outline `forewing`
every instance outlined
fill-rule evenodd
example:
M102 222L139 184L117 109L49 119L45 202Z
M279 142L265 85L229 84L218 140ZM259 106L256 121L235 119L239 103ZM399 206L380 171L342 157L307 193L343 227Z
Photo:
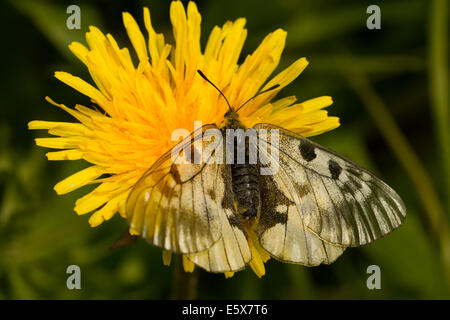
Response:
M211 195L216 190L224 190L225 182L221 173L222 164L208 163L215 152L222 152L223 141L217 137L208 139L207 135L217 129L214 125L207 125L198 130L178 144L174 148L159 159L138 182L131 192L127 200L126 207L127 218L131 228L152 244L173 252L182 253L191 253L203 251L209 248L222 237L220 215L224 213L221 203ZM203 159L199 164L181 161L190 151L192 161L195 153L202 153ZM194 147L199 142L203 134L202 148ZM219 193L216 197L224 197ZM176 156L172 160L172 154Z
M369 172L353 162L297 134L270 124L258 124L254 128L258 130L266 130L277 129L279 133L278 150L277 157L271 156L270 151L276 144L268 138L259 138L258 151L273 161L279 164L278 171L271 176L278 189L295 205L291 210L296 213L295 219L302 223L307 229L328 243L344 246L360 246L371 242L384 236L399 226L405 218L406 210L402 200L392 188ZM295 228L290 228L288 219L286 234L296 233ZM290 209L287 216L291 217Z
M224 210L219 210L222 238L218 241L210 248L202 252L188 255L188 258L197 265L210 272L234 272L243 269L251 259L251 253L248 245L246 233L236 214L234 204L231 180L230 166L218 166L219 171L218 177L223 177L225 184L220 184L212 196ZM220 197L215 195L225 195Z

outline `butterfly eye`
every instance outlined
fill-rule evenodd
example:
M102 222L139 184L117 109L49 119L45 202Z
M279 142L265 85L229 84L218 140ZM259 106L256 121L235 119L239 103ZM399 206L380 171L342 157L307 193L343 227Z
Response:
M231 116L232 112L233 111L229 110L225 113L224 117L227 118Z

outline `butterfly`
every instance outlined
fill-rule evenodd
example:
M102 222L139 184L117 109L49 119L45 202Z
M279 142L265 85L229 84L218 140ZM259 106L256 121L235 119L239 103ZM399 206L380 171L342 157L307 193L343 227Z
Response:
M210 272L232 272L244 269L253 257L249 243L250 233L256 235L259 246L275 259L285 262L313 266L332 263L349 247L366 245L384 236L402 224L406 214L405 206L398 194L389 186L362 167L338 154L295 133L274 125L261 123L251 128L257 140L244 136L228 139L229 130L241 131L248 130L241 122L237 112L243 105L236 110L232 108L224 95L202 72L197 71L203 78L216 88L226 101L229 109L224 116L224 124L220 127L213 124L205 125L195 131L158 159L133 187L126 202L127 218L131 228L152 244L172 252L184 254L197 265ZM277 170L263 173L270 166ZM261 94L274 89L277 85L257 94ZM201 161L185 161L200 157ZM243 157L238 160L239 149ZM260 157L251 156L256 151Z

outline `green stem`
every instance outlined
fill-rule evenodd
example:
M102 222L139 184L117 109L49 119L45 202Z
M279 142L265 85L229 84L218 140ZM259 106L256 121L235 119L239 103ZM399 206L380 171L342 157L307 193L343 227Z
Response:
M181 257L172 257L177 259L174 264L172 290L171 299L176 300L193 300L197 298L197 293L198 279L199 275L196 267L192 273L188 272L185 272L183 266Z
M446 208L447 218L450 213L450 119L448 89L449 91L448 56L448 0L432 0L429 21L430 25L429 34L429 60L430 100L433 112L437 138L439 145L441 156L445 190ZM448 224L442 225L441 242L441 247L443 259L447 264L447 269L449 269L450 261L450 229ZM450 281L450 271L447 270L448 283Z
M430 97L436 131L437 138L439 145L442 162L443 176L445 180L444 183L446 188L447 210L448 215L450 212L450 117L448 99L448 92L449 88L448 79L448 60L447 62L448 52L447 48L448 40L448 25L447 21L448 9L448 0L434 0L431 2L429 38L430 39L429 48L429 81Z
M441 251L441 255L449 286L450 284L450 247L448 222L438 196L431 180L404 134L400 130L381 97L376 92L367 79L360 73L348 74L348 79L351 86L360 97L369 114L373 120L396 157L406 170L416 190L419 199L424 209L425 217L431 229L434 239L438 239Z

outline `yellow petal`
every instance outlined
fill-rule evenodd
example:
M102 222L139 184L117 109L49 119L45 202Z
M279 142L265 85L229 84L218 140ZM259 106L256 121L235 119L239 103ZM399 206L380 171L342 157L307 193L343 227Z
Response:
M148 8L144 6L144 23L146 28L149 35L148 43L150 55L152 60L152 64L156 64L159 61L160 57L161 50L163 49L164 45L160 46L164 43L164 39L163 38L161 44L159 38L158 40L158 36L152 26L150 12Z
M183 5L181 1L172 1L170 8L170 17L173 27L174 38L176 43L175 53L174 60L174 66L177 73L177 77L181 77L184 73L184 55L188 45L186 33L187 33L187 26L186 28L187 21L186 14Z
M76 213L80 215L85 214L94 210L98 208L112 199L118 195L122 195L126 197L128 189L128 185L114 181L115 182L105 182L99 185L99 186L89 193L76 201L75 207L74 209ZM94 183L96 182L95 178L88 183ZM105 169L103 167L102 173L105 173ZM102 166L97 166L100 168Z
M48 130L50 134L64 137L67 136L76 136L74 135L88 137L92 135L90 131L83 124L77 123L63 123L61 124L53 127Z
M31 130L49 129L57 126L66 124L66 122L59 122L47 121L33 120L28 123L28 129Z
M195 267L194 263L189 260L186 255L182 255L182 259L183 267L186 273L187 272L191 273L193 272Z
M190 74L195 73L202 57L201 54L200 42L201 28L201 17L196 6L195 2L189 1L187 8L187 30L188 32L186 40L189 42L188 49L189 49L186 53L185 59L186 63L186 74Z
M98 208L103 205L111 199L111 196L105 195L97 195L90 193L77 200L75 206L74 211L79 215L87 214L88 213Z
M170 266L171 263L172 253L171 251L163 250L162 253L163 264L166 266Z
M285 108L290 106L294 104L297 100L298 99L294 96L291 96L283 98L271 103L272 105L272 110L275 111L279 109Z
M53 105L58 107L62 109L84 124L86 124L90 122L90 119L76 111L69 108L63 104L60 104L55 102L50 98L48 96L44 98L47 99L45 100Z
M234 74L236 73L238 66L237 64L247 35L247 30L245 29L246 19L242 18L238 18L234 23L230 24L228 30L224 31L227 34L221 46L217 59L219 67L217 71L220 75L220 82L215 84L222 87L230 82ZM233 96L227 93L231 101L233 101Z
M281 29L278 29L267 35L257 49L249 56L246 59L239 69L239 73L238 74L241 82L245 81L244 79L252 78L258 82L257 87L259 88L276 68L279 62L285 43L287 32ZM270 86L266 86L267 89ZM253 92L252 95L257 92Z
M68 138L36 138L35 141L38 146L56 149L68 149L77 148L80 141L80 139Z
M276 84L280 84L280 87L284 87L286 86L299 76L306 67L308 64L308 62L306 58L300 58L292 64L287 68L281 72L270 81L269 82L264 88L268 88Z
M79 188L87 184L100 176L104 173L104 168L96 166L91 166L78 172L72 175L55 185L54 189L59 195L67 193Z
M70 86L81 93L89 97L93 100L100 105L107 105L107 101L103 94L97 89L85 81L78 77L72 75L66 72L55 72L55 76L57 79Z
M306 137L317 135L318 135L325 132L330 131L339 127L340 125L340 121L338 117L328 117L327 119L315 125L309 130L303 133L299 132L295 129L292 129L292 131L297 132L302 135Z
M123 12L123 22L127 32L129 38L138 56L139 60L144 62L148 60L147 49L144 37L140 29L135 20L128 12Z
M219 51L221 45L222 35L222 29L217 26L215 26L209 36L204 52L205 63L209 63L208 62L216 57Z
M251 268L258 277L261 278L264 274L265 276L265 269L264 262L267 261L268 257L262 256L260 251L253 240L249 238L249 245L251 252L252 255L252 259L249 264Z
M64 151L50 152L46 153L47 159L51 161L62 160L77 160L82 159L83 154L81 151L77 150L62 150Z
M85 46L78 42L72 42L69 46L69 48L75 56L79 59L86 65L87 63L87 55L89 51Z
M109 201L100 209L93 213L89 220L91 227L95 227L108 220L112 218L112 217L118 210L118 206L119 202L123 200L124 196L124 194L122 194L118 196Z
M303 102L300 104L304 107L304 112L309 112L324 108L329 106L333 104L333 99L329 96L323 96L315 98Z
M140 235L140 233L135 230L131 228L129 228L129 231L130 235Z

